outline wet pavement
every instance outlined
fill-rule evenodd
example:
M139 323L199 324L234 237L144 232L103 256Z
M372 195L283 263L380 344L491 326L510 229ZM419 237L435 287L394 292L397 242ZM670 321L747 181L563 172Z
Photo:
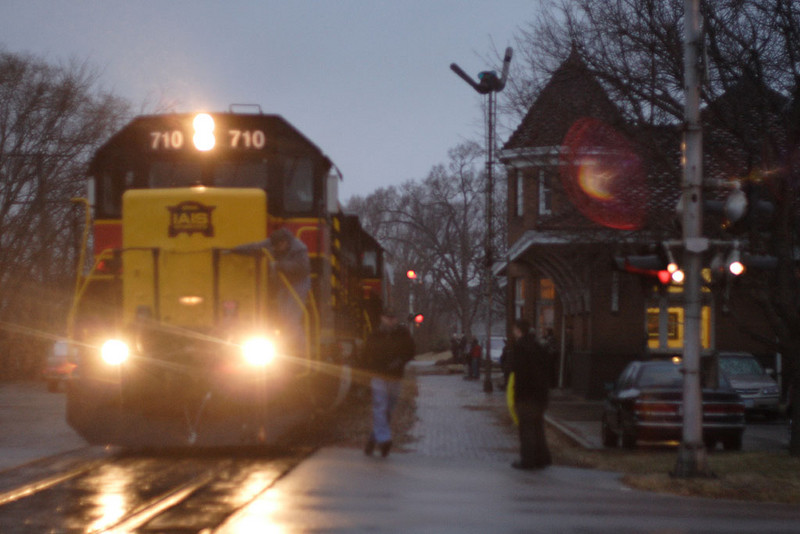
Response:
M86 442L75 433L68 425L65 418L65 395L61 393L48 393L44 382L0 382L0 471L39 458L86 446Z
M435 375L418 365L417 423L412 431L415 441L387 458L365 457L362 451L352 448L325 448L314 454L247 507L232 517L216 532L228 534L266 530L278 532L488 532L663 533L796 532L800 514L796 506L672 497L628 489L616 473L556 466L539 471L517 471L509 465L518 452L515 431L504 415L505 397L502 391L485 394L480 383L463 381L459 375ZM579 439L590 438L593 428L597 403L580 402L569 395L556 393L551 418L557 424L571 428ZM571 414L573 421L563 422L564 414Z
M519 471L510 467L518 452L515 428L509 424L504 392L483 393L482 382L466 382L458 375L440 375L428 364L413 365L418 374L417 421L412 431L413 442L392 451L388 458L366 457L359 448L324 447L275 480L259 479L258 490L219 525L203 530L205 534L264 532L508 532L646 533L651 532L691 533L712 532L796 532L800 511L796 506L663 496L627 489L616 473L555 466L539 471ZM79 447L84 443L63 422L63 395L46 394L43 384L0 384L0 465L8 467L45 455ZM588 447L599 446L599 402L581 400L566 392L554 392L548 421ZM108 481L114 488L122 479Z

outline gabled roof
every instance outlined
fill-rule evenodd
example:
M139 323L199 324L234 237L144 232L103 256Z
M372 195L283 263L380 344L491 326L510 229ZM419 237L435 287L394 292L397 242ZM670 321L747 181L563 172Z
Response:
M569 56L554 73L518 127L504 146L504 149L555 146L560 145L571 125L580 118L589 117L600 119L610 124L618 124L622 119L619 111L609 98L606 92L589 70L577 51L573 49Z

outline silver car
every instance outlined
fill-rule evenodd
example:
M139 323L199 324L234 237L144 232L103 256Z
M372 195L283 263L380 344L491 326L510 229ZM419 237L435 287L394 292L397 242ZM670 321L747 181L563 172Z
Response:
M779 389L775 380L768 374L764 370L752 354L735 352L724 352L718 354L719 369L731 385L737 392L745 403L745 407L748 412L760 412L770 415L778 414L780 405L779 396Z

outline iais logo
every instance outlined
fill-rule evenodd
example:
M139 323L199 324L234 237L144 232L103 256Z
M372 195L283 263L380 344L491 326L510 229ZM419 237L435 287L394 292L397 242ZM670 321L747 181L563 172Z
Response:
M175 237L181 233L185 233L189 235L196 233L200 233L206 237L214 237L214 228L212 222L212 212L216 206L207 206L195 201L186 201L173 206L166 207L170 213L170 221L168 233L168 237Z

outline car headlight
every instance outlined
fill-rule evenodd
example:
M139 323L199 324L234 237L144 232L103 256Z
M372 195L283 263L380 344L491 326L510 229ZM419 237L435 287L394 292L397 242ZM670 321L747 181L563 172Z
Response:
M762 394L765 395L777 395L778 393L778 387L776 386L769 386L762 389Z
M123 341L116 339L110 339L104 343L101 349L101 358L107 363L111 365L119 365L128 359L130 351L128 345Z
M262 337L255 337L247 340L242 344L242 353L246 361L251 365L262 366L269 364L274 360L276 353L276 348L274 343L269 339Z

